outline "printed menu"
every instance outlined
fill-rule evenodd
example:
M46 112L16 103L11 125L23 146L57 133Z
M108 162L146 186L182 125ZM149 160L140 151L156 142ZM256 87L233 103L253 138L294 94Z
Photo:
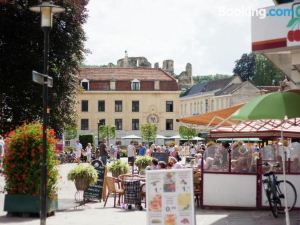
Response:
M192 169L174 169L172 170L160 170L146 171L146 184L147 218L147 225L195 225L194 197L193 192L193 174Z

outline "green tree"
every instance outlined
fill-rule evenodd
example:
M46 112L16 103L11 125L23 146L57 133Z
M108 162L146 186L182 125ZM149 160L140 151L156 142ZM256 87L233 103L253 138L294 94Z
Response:
M244 81L249 80L253 80L255 72L255 54L253 53L246 54L245 52L240 59L235 61L235 66L232 73L240 75L241 79Z
M64 130L65 139L68 140L75 139L77 136L77 130L76 126L71 125L67 125Z
M183 138L188 140L188 143L193 137L197 136L197 132L195 128L191 127L184 126L180 126L179 129L179 135Z
M99 132L100 136L102 139L106 139L107 141L107 146L109 146L109 140L115 138L116 134L116 131L114 126L106 125L101 125L99 128Z
M222 79L231 77L231 75L220 74L216 74L214 75L203 75L193 76L193 81L194 83L198 83L205 80L206 81L210 81Z
M268 58L261 54L256 54L255 67L255 75L253 80L255 84L255 85L260 86L275 85L279 85L279 82L284 79L284 73L273 64Z
M42 86L32 82L32 69L43 73L43 33L40 26L40 14L29 11L29 7L38 4L37 0L16 0L9 4L1 5L0 10L0 103L0 134L13 129L25 121L32 121L41 120L42 116ZM53 18L53 25L50 35L49 64L49 75L53 77L54 87L49 90L49 103L50 111L49 120L50 126L54 128L57 132L61 132L66 124L75 124L76 118L75 99L78 83L77 71L84 56L84 42L86 39L82 25L85 23L87 15L86 7L88 0L58 0L53 2L63 7L67 10Z
M149 145L150 142L154 142L156 138L157 131L157 127L156 125L151 123L146 123L148 124L142 124L141 127L141 133L143 140L146 140Z

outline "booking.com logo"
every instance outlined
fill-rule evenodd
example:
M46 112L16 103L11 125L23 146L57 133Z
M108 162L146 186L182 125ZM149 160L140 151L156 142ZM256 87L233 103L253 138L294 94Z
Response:
M288 8L273 8L267 9L263 8L259 9L241 8L228 8L222 7L224 8L219 8L219 15L222 16L236 17L243 16L255 16L259 18L260 19L264 19L267 17L295 17L300 18L300 5L298 4L293 6L295 6L296 7Z

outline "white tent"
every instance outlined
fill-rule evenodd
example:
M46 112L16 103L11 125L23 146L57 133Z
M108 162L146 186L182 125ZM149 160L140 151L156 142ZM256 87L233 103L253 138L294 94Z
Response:
M122 137L122 139L140 139L142 138L136 135L130 135Z

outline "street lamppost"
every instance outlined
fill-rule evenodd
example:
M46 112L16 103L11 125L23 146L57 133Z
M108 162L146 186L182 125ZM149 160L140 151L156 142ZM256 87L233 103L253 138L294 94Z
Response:
M100 133L99 129L101 124L100 121L97 123L97 130L98 134L97 132L98 136L97 139L98 137L97 142L98 142L97 145L99 148L100 138Z
M48 84L49 80L48 71L48 66L49 44L49 35L52 25L52 20L53 14L58 13L64 12L65 9L59 6L55 5L50 1L44 1L40 4L35 6L30 7L30 10L37 13L41 13L41 25L44 35L44 59L43 74L44 72L43 81L43 139L43 151L42 155L41 176L40 199L41 206L40 209L40 225L46 225L46 216L47 182L47 170L46 157L47 137L46 133L48 118L47 114L48 96Z

